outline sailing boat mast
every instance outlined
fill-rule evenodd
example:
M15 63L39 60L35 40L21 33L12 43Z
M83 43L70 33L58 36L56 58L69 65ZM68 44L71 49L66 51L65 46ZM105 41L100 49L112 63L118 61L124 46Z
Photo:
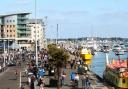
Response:
M109 64L108 53L106 53L106 65L108 65Z

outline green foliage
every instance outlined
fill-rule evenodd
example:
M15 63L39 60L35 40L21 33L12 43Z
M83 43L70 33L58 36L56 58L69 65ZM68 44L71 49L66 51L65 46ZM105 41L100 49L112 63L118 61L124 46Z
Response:
M69 59L69 55L63 48L59 48L54 44L50 44L48 47L48 53L51 58L52 59L48 60L53 62L51 63L58 67L62 67L67 61L68 57Z

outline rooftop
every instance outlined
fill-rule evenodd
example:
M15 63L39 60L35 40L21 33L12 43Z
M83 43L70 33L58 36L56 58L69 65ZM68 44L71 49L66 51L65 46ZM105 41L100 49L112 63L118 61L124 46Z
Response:
M15 14L10 14L4 15L0 15L0 17L4 17L16 15L27 15L31 13L13 13Z
M29 19L28 22L30 24L35 24L35 23L39 24L43 24L43 19Z

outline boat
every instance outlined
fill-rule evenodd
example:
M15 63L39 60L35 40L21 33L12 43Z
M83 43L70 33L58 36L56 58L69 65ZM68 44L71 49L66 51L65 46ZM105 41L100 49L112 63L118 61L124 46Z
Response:
M103 74L103 79L107 82L115 87L115 89L128 89L128 59L123 59L121 60L118 54L118 60L113 59L110 63L108 59L108 54L106 57L106 67Z
M104 45L103 48L102 52L103 51L105 53L109 53L110 49L111 48L107 45Z
M80 53L80 55L83 61L85 62L83 63L89 65L91 62L93 56L91 50L87 48L83 48Z
M122 49L120 45L114 45L112 51L115 52L116 52Z
M126 52L122 49L123 50L115 51L115 55L124 55L125 53Z

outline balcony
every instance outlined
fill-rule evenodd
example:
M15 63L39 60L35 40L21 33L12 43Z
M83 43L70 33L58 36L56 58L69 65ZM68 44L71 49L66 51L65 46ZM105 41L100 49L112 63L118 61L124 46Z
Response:
M16 28L21 29L27 29L27 27L25 26L19 26Z
M18 21L17 24L26 24L26 21Z
M24 31L18 30L17 33L21 34L25 34L32 33L30 31L26 31L22 30Z
M26 17L17 17L17 19L21 19L24 20L29 18Z

